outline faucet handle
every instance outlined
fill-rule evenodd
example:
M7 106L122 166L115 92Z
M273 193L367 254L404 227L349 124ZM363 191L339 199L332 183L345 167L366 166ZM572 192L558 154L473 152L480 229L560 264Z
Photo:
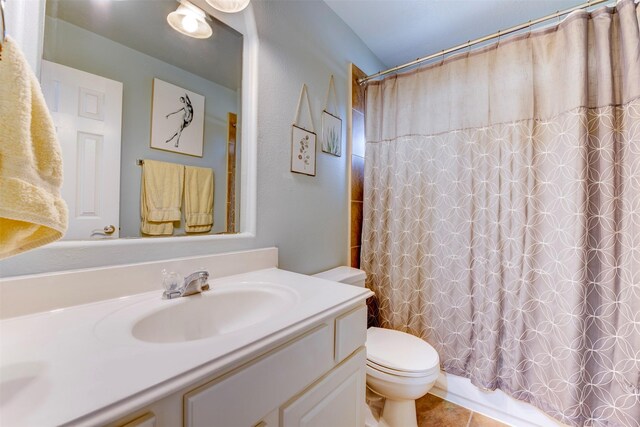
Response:
M168 272L165 268L161 272L163 276L163 286L166 291L170 291L177 290L180 285L181 277L179 273L174 271Z
M161 272L163 277L162 284L165 290L163 294L164 298L171 299L176 295L180 294L181 279L181 275L177 272L173 271L169 273L165 268Z

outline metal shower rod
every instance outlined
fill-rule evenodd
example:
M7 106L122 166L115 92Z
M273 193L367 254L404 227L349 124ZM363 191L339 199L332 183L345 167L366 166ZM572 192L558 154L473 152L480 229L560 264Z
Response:
M613 0L592 0L567 9L561 10L543 17L499 31L489 35L472 40L467 42L412 61L365 77L358 80L358 84L363 84L370 80L375 79L388 74L394 73L400 70L414 66L438 57L443 57L448 54L463 49L469 48L477 44L496 38L507 35L543 22L552 19L558 18L574 11L584 9L604 3L615 1Z

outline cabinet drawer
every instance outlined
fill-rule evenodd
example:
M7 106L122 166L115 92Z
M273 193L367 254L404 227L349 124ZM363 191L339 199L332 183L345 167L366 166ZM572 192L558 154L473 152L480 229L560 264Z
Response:
M365 373L366 355L365 349L362 348L354 354L330 373L295 400L283 408L281 418L283 426L310 427L364 427L364 421L366 371Z
M367 310L366 306L361 306L337 318L335 322L335 359L337 363L341 362L359 347L365 344L366 340L367 322Z
M333 329L326 325L322 325L299 338L270 353L247 366L230 373L223 378L204 385L184 395L184 405L185 427L250 427L260 422L261 418L284 403L293 395L298 393L330 369L333 365L332 343L333 337Z

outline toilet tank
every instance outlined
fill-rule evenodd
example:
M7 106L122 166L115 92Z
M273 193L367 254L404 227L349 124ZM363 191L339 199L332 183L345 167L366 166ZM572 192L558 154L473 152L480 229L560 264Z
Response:
M328 280L330 280L343 283L360 287L364 287L365 283L366 275L365 271L355 268L344 266L340 266L314 275L312 276Z

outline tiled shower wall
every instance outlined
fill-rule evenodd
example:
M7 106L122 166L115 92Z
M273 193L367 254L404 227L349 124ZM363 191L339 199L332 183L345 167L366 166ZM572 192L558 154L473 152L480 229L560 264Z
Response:
M351 91L352 105L350 129L351 129L351 165L350 202L351 206L350 211L350 237L349 241L351 258L350 265L356 268L360 268L361 236L362 232L363 210L364 159L365 144L364 123L364 106L365 102L364 87L358 84L357 80L367 75L352 63L351 68Z

